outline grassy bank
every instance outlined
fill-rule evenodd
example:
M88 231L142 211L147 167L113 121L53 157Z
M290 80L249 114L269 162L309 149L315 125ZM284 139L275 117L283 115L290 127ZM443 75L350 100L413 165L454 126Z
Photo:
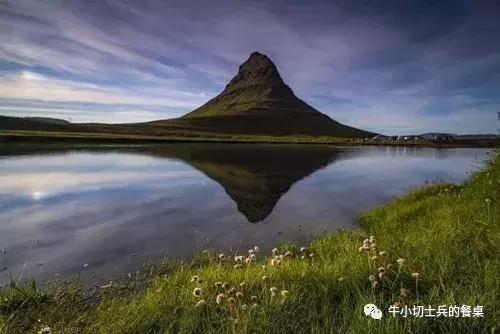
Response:
M13 143L17 142L40 143L103 143L107 144L114 143L180 143L191 142L214 143L272 143L295 144L317 144L340 145L367 145L392 146L459 147L500 147L500 140L491 139L473 140L458 140L451 142L424 140L416 140L400 141L396 140L376 141L371 139L324 136L292 135L253 135L223 134L200 132L171 132L158 135L148 135L133 133L78 132L21 130L0 130L0 142Z
M75 283L43 288L11 286L0 291L0 329L6 333L35 332L49 325L53 333L164 333L207 333L211 332L264 333L499 333L500 321L500 157L497 156L463 185L437 184L424 186L382 207L363 214L359 219L364 230L323 236L301 251L301 245L281 246L274 256L254 251L243 254L243 261L235 261L236 254L219 254L209 251L188 262L180 263L166 262L153 268L146 282L133 278L123 282L106 285L92 290L83 290ZM484 306L484 317L456 318L436 317L392 317L387 312L389 305L429 305L457 305ZM374 303L385 313L381 320L366 318L362 311L366 303Z

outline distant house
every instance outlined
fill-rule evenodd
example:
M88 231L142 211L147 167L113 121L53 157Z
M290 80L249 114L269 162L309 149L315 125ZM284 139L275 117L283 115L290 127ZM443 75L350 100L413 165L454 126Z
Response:
M392 138L384 135L377 135L371 138L373 139L371 140L376 141L386 141L391 139Z

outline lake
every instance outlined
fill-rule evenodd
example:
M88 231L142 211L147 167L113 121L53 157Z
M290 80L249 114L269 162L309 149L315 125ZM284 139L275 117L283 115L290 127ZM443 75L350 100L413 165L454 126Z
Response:
M442 181L463 182L470 172L480 167L487 156L486 149L447 149L396 147L346 147L294 145L218 144L179 144L106 146L102 145L80 146L0 144L0 283L30 279L42 280L79 275L83 280L102 281L135 271L146 261L165 257L184 258L207 248L236 251L256 245L267 250L282 242L292 241L303 244L326 232L357 228L355 219L363 211L380 205L425 182Z

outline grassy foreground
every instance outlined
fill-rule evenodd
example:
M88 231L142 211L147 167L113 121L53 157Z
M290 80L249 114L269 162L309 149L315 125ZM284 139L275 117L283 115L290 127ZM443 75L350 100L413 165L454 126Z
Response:
M86 291L74 283L43 288L11 286L0 291L0 331L8 333L37 332L48 326L52 333L227 333L500 333L500 156L496 156L463 185L437 184L424 186L360 217L362 231L334 234L320 238L304 249L290 245L280 247L273 256L262 254L256 249L244 254L227 254L223 256L211 251L204 252L191 261L182 263L164 262L146 283L140 283L134 279ZM440 305L479 305L484 307L484 317L456 318L436 317L393 317L386 311L393 305L432 305L435 309ZM363 306L368 303L375 303L384 313L380 321L363 316Z

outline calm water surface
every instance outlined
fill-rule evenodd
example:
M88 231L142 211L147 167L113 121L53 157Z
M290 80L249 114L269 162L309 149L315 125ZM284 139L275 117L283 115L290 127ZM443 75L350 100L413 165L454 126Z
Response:
M211 247L236 250L255 245L268 249L282 241L305 242L325 232L356 228L354 220L362 211L379 205L427 181L447 181L462 182L469 172L478 169L486 157L486 149L444 149L389 147L368 147L348 148L313 146L205 144L183 144L132 146L71 146L65 147L4 144L0 148L0 284L15 279L33 279L42 280L79 275L84 279L103 280L134 271L147 260L168 257L189 257L194 251Z

